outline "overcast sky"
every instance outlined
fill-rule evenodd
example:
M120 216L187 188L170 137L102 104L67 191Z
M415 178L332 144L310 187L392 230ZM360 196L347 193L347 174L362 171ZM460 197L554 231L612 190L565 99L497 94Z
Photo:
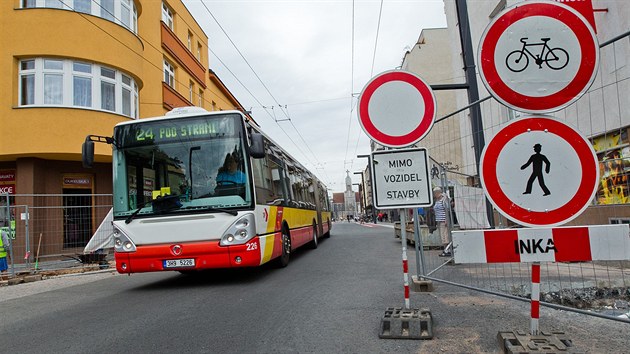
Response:
M308 1L296 0L273 1L257 0L182 0L209 37L210 66L245 108L252 111L252 115L266 133L315 174L335 193L345 190L345 171L349 170L354 183L360 183L360 176L351 174L365 168L367 161L356 156L370 153L369 139L360 127L355 108L358 95L370 78L384 71L395 69L401 65L405 51L415 44L422 29L446 27L443 0L385 1L315 0Z

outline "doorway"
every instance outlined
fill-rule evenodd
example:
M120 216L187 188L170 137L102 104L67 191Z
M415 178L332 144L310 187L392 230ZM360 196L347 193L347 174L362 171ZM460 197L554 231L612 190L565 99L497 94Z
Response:
M63 215L64 231L63 248L69 248L84 247L90 239L92 234L92 189L81 189L73 188L71 189L63 189Z

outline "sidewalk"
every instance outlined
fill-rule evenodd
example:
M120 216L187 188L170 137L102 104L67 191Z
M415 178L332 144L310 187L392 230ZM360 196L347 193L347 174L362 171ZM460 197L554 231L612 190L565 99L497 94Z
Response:
M6 274L3 274L0 278L0 286L14 285L42 280L47 278L72 274L76 274L91 273L101 271L107 271L116 268L111 255L106 256L107 264L89 263L85 264L76 259L69 257L67 259L46 261L35 263L22 263L11 266L10 263Z

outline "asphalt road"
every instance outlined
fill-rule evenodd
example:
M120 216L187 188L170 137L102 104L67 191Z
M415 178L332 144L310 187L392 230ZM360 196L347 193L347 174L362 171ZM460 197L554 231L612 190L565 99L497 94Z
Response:
M497 331L529 330L529 304L439 284L432 293L411 293L411 308L429 308L433 316L434 339L430 340L378 339L380 321L387 307L403 306L404 296L402 284L401 245L393 236L392 227L336 222L330 239L322 240L317 250L303 249L294 254L288 267L280 269L271 266L235 271L214 271L198 276L188 276L177 273L151 273L128 276L105 273L50 279L39 282L0 288L0 346L2 353L163 353L167 352L194 353L454 353L500 352ZM576 350L595 353L627 353L630 349L630 326L622 323L544 308L541 312L540 328L544 331L560 330L572 339ZM410 263L413 269L413 252L409 251Z

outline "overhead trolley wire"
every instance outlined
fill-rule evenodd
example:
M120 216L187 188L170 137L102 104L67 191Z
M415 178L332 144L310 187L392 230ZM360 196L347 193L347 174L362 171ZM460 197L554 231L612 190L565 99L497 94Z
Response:
M282 110L286 117L290 119L288 115L281 107L282 107L266 85L259 76L234 42L223 27L216 18L204 2L203 0L199 1L204 7L208 13L213 19L218 26L233 46L240 56L251 70L258 80L262 85L270 96L280 108Z
M244 61L265 89L267 92L290 122L297 134L314 158L317 164L312 163L310 159L299 147L288 134L280 125L277 119L268 112L265 107L250 91L246 89L265 110L292 142L310 163L314 166L321 165L317 157L298 129L293 123L288 113L278 101L260 77L232 39L207 6L202 0L201 3L212 18ZM227 67L224 62L220 60L216 53L212 52L221 62L227 69ZM236 77L232 71L228 69L229 72L236 78ZM244 86L242 82L237 79L240 84Z
M378 21L374 49L373 56L372 65L370 73L370 77L372 77L375 63L375 59L377 50L378 41L380 29L381 20L383 5L383 0L381 0L380 5Z
M344 156L344 164L343 168L345 169L348 162L347 160L350 141L350 136L352 120L352 113L354 109L354 94L353 96L354 88L354 58L355 36L355 0L352 1L351 22L351 84L350 95L351 99L350 104L350 112L348 122L347 136L346 143L346 148Z
M158 66L146 59L143 53L139 53L116 37L104 29L96 23L90 20L83 12L77 11L71 6L67 4L64 0L59 0L61 4L70 9L81 16L85 20L122 45L128 49L134 54L135 54L143 60L160 71L161 73L163 68ZM113 14L106 9L99 3L93 0L91 1L95 3L113 17L122 23L122 21ZM155 46L144 38L139 35L140 34L135 33L139 38L143 40L143 43L146 43L157 51L161 53ZM220 97L219 93L216 93L221 100L229 105L232 105L232 102L227 101ZM185 85L184 83L176 79L174 79L178 84ZM142 104L155 104L150 102L139 102ZM204 102L211 103L211 102L204 98ZM208 92L214 92L208 88ZM233 108L238 109L238 106Z

